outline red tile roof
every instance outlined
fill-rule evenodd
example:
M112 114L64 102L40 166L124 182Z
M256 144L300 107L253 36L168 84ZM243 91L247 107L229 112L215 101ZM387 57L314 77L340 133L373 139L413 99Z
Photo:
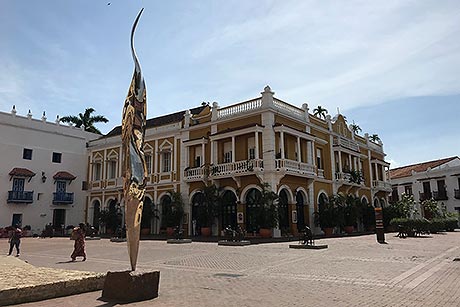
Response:
M53 179L57 180L61 179L62 180L73 180L77 177L68 172L64 171L58 171L53 177Z
M9 173L10 176L30 177L31 177L35 176L35 173L25 168L13 168Z
M425 162L420 163L406 166L393 169L390 170L390 178L393 179L408 177L412 175L412 171L419 172L423 172L427 170L429 168L434 168L449 162L459 157L455 156L453 157L452 157L436 160Z

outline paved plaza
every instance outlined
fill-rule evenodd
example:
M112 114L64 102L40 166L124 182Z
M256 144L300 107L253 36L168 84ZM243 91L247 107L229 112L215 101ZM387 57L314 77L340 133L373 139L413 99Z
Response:
M288 249L289 243L272 243L238 247L219 246L215 243L168 244L164 241L141 241L138 269L159 269L161 273L159 297L153 300L130 304L130 306L369 306L460 306L460 261L454 261L460 254L460 231L417 238L400 239L391 234L386 235L387 244L377 244L374 235L316 240L318 244L328 244L330 248L321 250L308 250ZM102 272L110 270L127 270L129 266L126 243L115 243L105 239L86 242L88 258L86 262L67 262L74 243L66 238L25 238L22 242L21 259L35 266L71 270ZM77 295L18 305L16 306L114 306L100 300L101 290ZM8 245L6 239L0 239L0 249L6 253ZM7 270L0 278L9 278Z

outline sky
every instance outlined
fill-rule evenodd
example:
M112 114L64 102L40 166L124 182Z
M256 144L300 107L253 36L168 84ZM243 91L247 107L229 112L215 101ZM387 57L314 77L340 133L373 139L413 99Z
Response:
M146 82L149 118L196 107L203 102L216 102L223 106L258 97L265 86L270 85L276 97L297 106L308 103L311 113L319 104L333 116L339 111L362 128L362 133L378 134L383 142L387 160L393 168L424 161L459 155L460 151L458 116L460 109L460 1L411 0L335 1L200 0L195 1L87 0L72 1L62 0L0 0L0 111L9 112L14 104L19 115L26 115L29 109L35 118L40 118L44 110L49 121L53 121L57 116L76 115L90 106L109 119L109 123L96 125L104 134L121 123L122 108L133 72L129 41L132 24L139 10L145 8L135 33L135 46Z

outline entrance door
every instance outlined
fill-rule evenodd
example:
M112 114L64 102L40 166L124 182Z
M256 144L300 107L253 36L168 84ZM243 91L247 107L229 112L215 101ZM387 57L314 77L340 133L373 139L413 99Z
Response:
M288 195L287 193L284 189L280 192L279 199L278 213L279 217L279 228L286 233L290 232L289 229L289 220L288 199Z
M304 198L302 193L301 192L297 192L296 195L296 200L297 220L297 229L300 231L304 229L305 225Z
M56 231L58 233L63 235L64 228L65 222L65 216L66 210L64 209L54 209L53 212L53 227Z
M232 229L236 229L237 223L236 213L237 209L236 202L236 197L233 192L229 191L226 191L223 196L222 215L222 220L221 227L222 229L227 227L231 225Z
M22 225L22 214L13 214L12 220L12 224L11 225L13 226L18 225L20 228Z
M260 204L261 193L259 190L252 188L254 189L249 190L246 197L246 228L247 232L253 232L253 233L257 232L260 226L259 216Z

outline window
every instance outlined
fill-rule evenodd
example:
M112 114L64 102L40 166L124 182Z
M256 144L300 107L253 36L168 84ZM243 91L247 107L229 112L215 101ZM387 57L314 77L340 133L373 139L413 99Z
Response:
M249 159L255 159L255 148L249 148Z
M53 152L52 155L52 162L55 163L61 163L61 159L62 155L61 153Z
M162 172L170 172L171 170L171 152L163 152L162 155Z
M108 179L112 179L116 178L117 162L116 160L109 160L108 163Z
M197 167L200 167L201 165L201 158L200 156L196 156L195 159L195 165L193 166Z
M32 160L32 149L30 149L24 148L23 151L23 159Z
M101 163L94 163L93 166L93 180L96 181L101 180Z
M224 155L224 161L222 162L227 163L233 162L232 161L232 151L228 151L230 152L225 152Z
M151 174L152 166L152 155L150 154L146 154L145 157L145 159L147 171L148 174Z
M413 195L412 186L410 185L406 185L407 186L404 186L406 196L407 195Z
M56 184L56 193L65 193L66 191L66 182L64 181L57 181Z
M316 162L318 169L323 169L322 156L322 150L318 148L317 147L316 154Z
M13 185L12 190L15 191L24 191L25 178L14 178L13 181Z

